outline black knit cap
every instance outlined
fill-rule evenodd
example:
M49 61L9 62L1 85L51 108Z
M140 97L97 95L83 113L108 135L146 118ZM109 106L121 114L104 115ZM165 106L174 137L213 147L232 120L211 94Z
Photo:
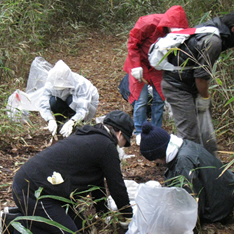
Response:
M107 114L105 118L103 123L114 127L120 130L125 138L126 139L126 143L124 147L128 147L132 144L130 144L130 139L132 135L134 128L134 123L131 117L126 113L122 111L116 110Z
M155 126L150 123L146 121L146 122L143 123L142 127L141 140L140 147L140 151L143 156L150 161L163 158L166 156L166 151L168 144L170 140L170 135L163 129L159 127Z

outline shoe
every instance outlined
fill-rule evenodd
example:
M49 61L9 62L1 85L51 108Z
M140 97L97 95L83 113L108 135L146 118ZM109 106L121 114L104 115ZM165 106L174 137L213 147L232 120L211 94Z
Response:
M19 209L17 208L19 207L5 207L4 209L4 213L20 213Z
M21 216L22 216L22 212L21 214L17 207L5 207L3 212L2 210L0 213L0 233L8 233L13 234L14 230L13 226L9 225L11 221L13 221L16 217Z
M140 146L141 138L141 134L137 134L139 135L136 135L136 143L139 147Z

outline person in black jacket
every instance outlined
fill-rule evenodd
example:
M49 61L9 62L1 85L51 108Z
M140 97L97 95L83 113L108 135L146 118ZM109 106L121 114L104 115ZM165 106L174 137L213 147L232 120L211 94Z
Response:
M226 14L222 17L216 17L213 19L202 24L195 26L198 29L202 27L209 28L214 28L217 32L206 30L202 33L191 35L180 47L179 45L178 53L171 53L167 58L169 63L175 66L174 70L165 70L163 74L163 79L161 84L162 90L167 102L170 104L177 129L177 133L179 137L193 141L201 144L210 152L217 157L216 151L217 151L216 139L212 122L209 111L211 104L211 97L209 91L209 82L212 76L212 68L222 52L230 48L234 48L234 12ZM207 123L203 124L205 120Z
M97 199L105 197L105 190L104 179L105 177L110 194L113 198L118 208L125 218L132 218L132 209L129 203L129 199L121 172L119 155L116 147L126 147L130 146L130 140L134 127L133 119L125 112L116 110L106 115L103 124L90 125L86 125L78 130L70 136L45 149L31 158L19 169L14 177L12 189L13 197L15 202L22 214L38 216L46 218L55 221L76 233L82 228L82 221L71 208L67 209L64 202L50 198L41 199L37 202L35 195L35 191L42 187L41 195L54 195L69 199L74 198L79 198L78 193L89 189L93 186L97 186L101 188L92 192L92 198ZM31 228L31 232L35 234L50 233L61 233L59 228L39 222L33 222ZM103 198L101 201L96 203L96 212L106 212L107 209ZM82 196L86 196L85 192ZM69 233L65 231L63 233Z
M167 168L165 172L165 181L167 186L175 186L180 184L178 177L183 175L185 178L185 182L183 188L198 199L198 212L201 222L213 222L222 221L230 216L232 213L234 205L234 175L231 171L227 170L224 173L224 168L221 161L208 152L203 146L192 141L180 138L172 134L170 135L163 129L152 125L148 122L145 122L142 127L140 150L141 154L147 159L151 161L154 160L159 163L165 164Z

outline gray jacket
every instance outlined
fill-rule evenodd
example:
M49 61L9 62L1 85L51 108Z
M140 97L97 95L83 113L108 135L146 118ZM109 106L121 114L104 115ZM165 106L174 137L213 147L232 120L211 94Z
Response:
M196 87L195 79L198 78L208 80L210 79L212 72L212 68L222 51L223 51L231 47L227 45L230 35L230 31L226 25L222 23L219 17L214 18L214 19L200 25L196 26L196 28L207 26L217 27L219 29L220 37L214 34L194 34L180 46L181 51L176 54L172 53L168 56L168 61L175 66L182 66L186 63L185 68L180 71L176 70L172 71L164 71L163 75L163 79L172 85L182 90L187 91L193 94L199 93ZM191 70L186 68L191 67Z
M184 142L180 148L176 157L168 164L168 168L165 173L165 180L173 178L180 175L184 176L188 181L192 183L193 188L192 189L188 186L184 184L184 188L190 193L195 193L195 197L199 197L199 215L201 220L213 222L219 221L223 219L229 215L232 211L234 204L234 175L231 171L227 170L221 177L220 175L224 168L222 162L207 151L200 145L188 140L184 140ZM172 181L166 183L169 187ZM177 183L177 182L174 178L174 182Z

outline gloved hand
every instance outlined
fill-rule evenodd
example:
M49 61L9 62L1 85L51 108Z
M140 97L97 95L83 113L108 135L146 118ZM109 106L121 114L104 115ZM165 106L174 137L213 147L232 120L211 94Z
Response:
M60 134L64 135L62 136L64 137L68 137L72 132L73 126L75 122L73 120L69 120L69 121L65 123L60 131Z
M199 95L196 99L196 106L197 110L201 112L205 112L210 106L210 101L211 103L210 97L206 98L204 98Z
M111 221L112 217L110 216L108 216L105 218L105 222L107 225L111 223Z
M119 221L120 224L122 228L127 229L128 229L128 226L132 220L132 218L125 218L125 220L123 221Z
M131 75L140 82L143 80L141 79L143 76L143 68L142 67L139 67L131 69Z
M57 124L55 120L53 118L51 121L50 119L48 125L48 129L52 134L52 136L54 136L57 130Z

